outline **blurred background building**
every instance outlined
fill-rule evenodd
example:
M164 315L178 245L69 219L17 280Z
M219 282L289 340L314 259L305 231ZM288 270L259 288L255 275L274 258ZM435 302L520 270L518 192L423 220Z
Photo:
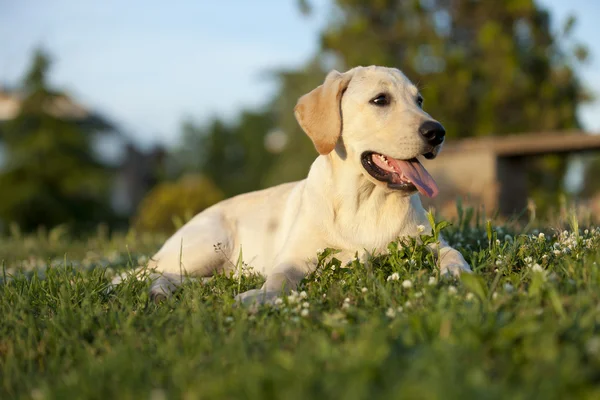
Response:
M328 70L375 64L398 67L420 87L425 99L424 108L444 124L448 133L446 149L438 159L425 162L442 188L442 195L433 205L449 216L456 198L509 215L535 207L539 215L553 211L564 197L590 208L598 202L600 163L594 133L600 131L600 103L594 98L600 89L600 44L596 41L600 3L584 1L482 0L314 0L203 2L77 2L73 0L14 2L0 1L0 219L3 229L14 223L27 230L64 224L82 232L103 221L122 229L131 224L141 230L172 230L192 215L224 197L304 177L317 153L294 119L292 110L298 97L320 84Z

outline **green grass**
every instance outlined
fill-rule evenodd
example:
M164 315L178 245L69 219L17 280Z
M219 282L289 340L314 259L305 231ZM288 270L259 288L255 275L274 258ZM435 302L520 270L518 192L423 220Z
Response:
M234 278L220 275L208 284L188 283L171 299L157 306L148 299L146 282L129 280L112 291L107 289L113 272L134 266L157 247L162 238L140 238L134 234L110 239L103 232L89 240L76 240L55 232L27 238L16 233L0 242L4 262L0 290L0 398L110 399L217 398L292 399L326 398L331 399L409 398L421 399L570 398L600 399L600 229L544 227L542 237L537 231L516 232L516 227L477 223L464 219L443 231L449 242L461 250L476 272L458 281L439 278L431 253L415 242L390 244L388 254L343 268L327 248L321 255L319 272L305 280L300 290L270 306L255 308L234 307L233 295L261 284L261 277ZM53 266L31 272L46 263Z

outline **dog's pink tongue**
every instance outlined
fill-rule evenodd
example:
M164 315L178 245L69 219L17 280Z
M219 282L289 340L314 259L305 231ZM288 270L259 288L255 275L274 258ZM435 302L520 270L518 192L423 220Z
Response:
M391 162L400 170L404 173L404 176L408 178L415 186L420 193L431 198L436 197L439 191L436 183L432 177L417 159L407 160L400 160L392 159Z

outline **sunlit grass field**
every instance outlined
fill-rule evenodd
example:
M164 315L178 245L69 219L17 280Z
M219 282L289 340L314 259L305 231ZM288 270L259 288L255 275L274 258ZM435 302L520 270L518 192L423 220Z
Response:
M189 282L171 299L156 305L147 296L148 282L131 279L111 290L110 279L116 273L143 264L164 238L134 234L110 237L102 230L88 239L73 238L59 230L24 237L16 230L0 240L0 280L0 399L24 398L43 399L187 399L238 398L261 399L371 399L375 398L430 399L502 399L600 398L600 229L571 220L560 223L526 225L488 222L467 210L442 232L450 243L460 250L476 272L459 280L440 278L432 256L425 246L416 241L391 243L387 254L373 256L367 262L341 266L331 249L322 251L319 271L305 280L299 290L264 307L237 307L232 299L238 292L259 286L263 279L256 276L219 276L207 283ZM436 239L423 236L424 243Z

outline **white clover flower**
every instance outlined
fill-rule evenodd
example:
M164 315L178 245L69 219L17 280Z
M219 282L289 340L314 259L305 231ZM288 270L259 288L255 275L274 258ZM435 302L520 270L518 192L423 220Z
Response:
M351 298L347 297L344 299L344 303L342 305L342 309L344 310L348 310L346 309L350 308L350 299Z
M362 293L367 293L368 291L369 290L365 287L364 286L361 290Z
M424 293L421 291L419 291L415 293L414 296L415 298L419 298L423 296Z
M428 285L432 286L436 284L437 283L437 279L433 276L430 276L428 281Z
M142 255L138 257L137 261L139 265L143 265L147 263L148 261L148 257L144 255Z
M228 316L225 318L225 322L228 323L232 323L234 320L234 318L230 316Z
M502 265L502 260L497 260L495 264L498 265Z
M325 292L322 296L322 297L324 300L327 296Z
M531 268L532 270L538 272L542 272L543 270L543 268L537 263L535 263Z
M498 295L497 291L496 293L495 291L492 295L492 299L495 300L497 299Z
M524 258L524 262L527 264L531 264L533 261L532 257L528 256Z
M387 281L396 281L400 279L399 273L395 272L388 276Z
M306 291L302 291L299 293L300 297L300 298L305 299L309 296L307 295Z
M596 336L594 336L587 341L585 345L586 351L592 355L597 355L600 351L600 337Z
M475 297L475 296L472 292L468 292L470 293L467 293L466 297L465 297L467 301L472 301Z
M496 245L500 245L500 243L501 243L499 239L496 239Z
M296 291L292 290L290 294L290 295L287 296L287 299L290 304L293 304L297 302L298 300L298 295Z
M448 293L452 295L455 295L457 292L457 288L455 286L451 285L448 288Z
M402 282L402 287L407 289L412 287L412 281L407 279Z
M391 308L388 308L386 312L386 316L391 319L393 319L395 317L396 313L394 309L390 307Z
M561 251L557 249L553 250L554 255L558 255L557 256L561 254Z
M277 297L274 302L275 305L279 305L283 304L283 300L281 298Z
M398 306L396 310L397 310L398 314L399 313L403 312L403 308L402 306Z
M544 239L545 241L545 234L542 232L540 232L538 236L539 239Z
M424 232L425 230L425 226L423 225L418 225L417 228L417 232L420 233Z
M306 308L304 308L300 313L301 316L303 317L307 317L309 314L309 310Z
M335 271L336 268L335 265L332 265L331 268L332 271Z
M303 309L304 307L305 309L310 307L310 306L309 302L303 302L302 305Z
M413 304L409 301L406 301L404 305L405 308L410 308L412 305Z
M585 235L588 235L589 234L589 230L587 229L585 229L584 232Z

